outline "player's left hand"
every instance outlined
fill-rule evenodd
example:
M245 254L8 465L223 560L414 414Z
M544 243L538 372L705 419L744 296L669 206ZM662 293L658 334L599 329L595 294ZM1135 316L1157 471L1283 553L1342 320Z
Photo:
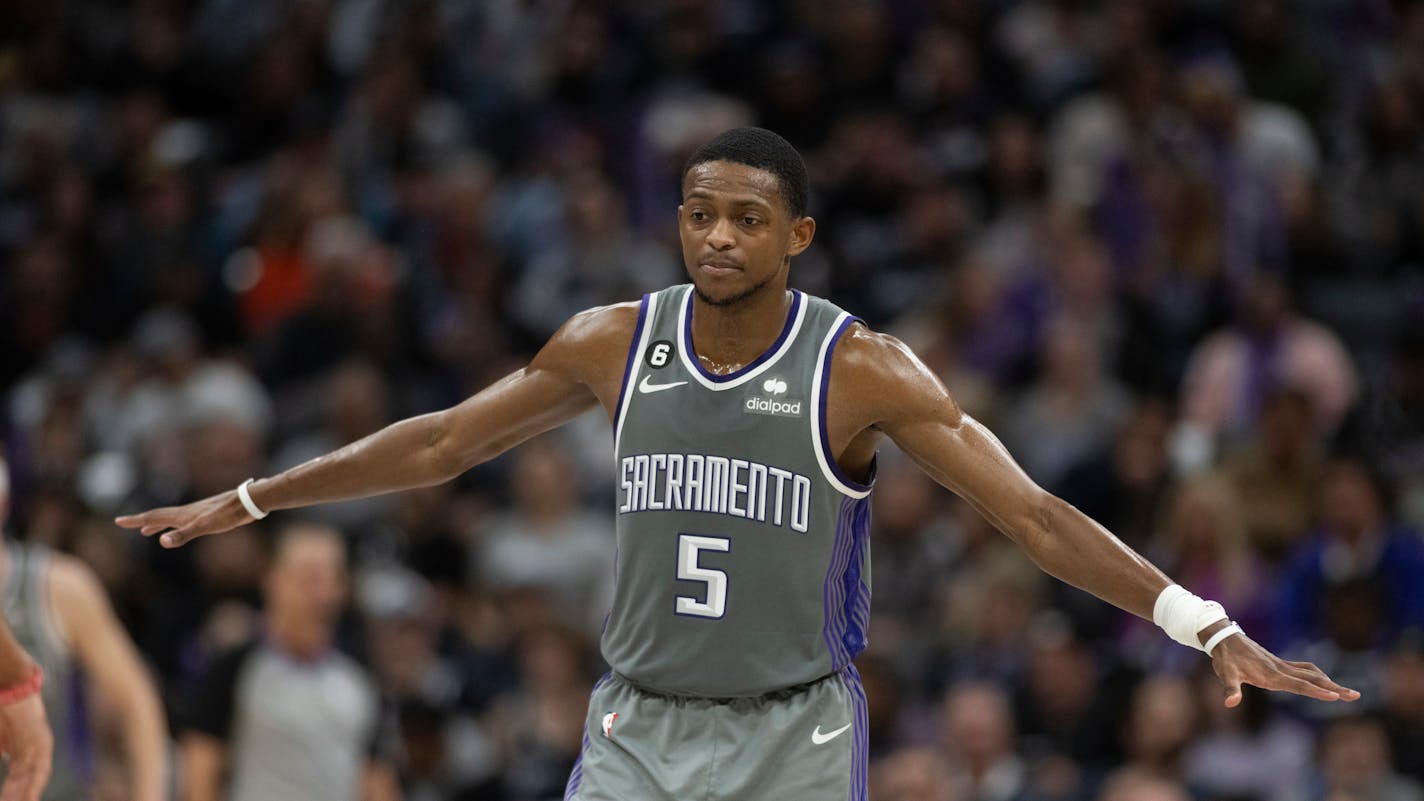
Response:
M1214 670L1225 685L1225 706L1233 709L1242 701L1242 685L1247 684L1270 690L1277 690L1325 701L1354 701L1360 697L1360 693L1333 681L1313 663L1288 661L1281 659L1243 634L1234 634L1224 640L1214 648L1212 656Z

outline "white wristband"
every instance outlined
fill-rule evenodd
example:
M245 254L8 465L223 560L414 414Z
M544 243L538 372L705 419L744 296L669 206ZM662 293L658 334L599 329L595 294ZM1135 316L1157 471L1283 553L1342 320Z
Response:
M1174 640L1184 645L1206 652L1199 638L1199 632L1228 617L1223 607L1215 601L1205 601L1179 585L1174 584L1164 588L1154 604L1153 621Z
M1203 650L1209 655L1213 652L1214 648L1228 637L1234 634L1245 634L1240 626L1233 621L1229 625L1224 627L1211 636L1203 646Z
M249 485L254 482L255 478L249 478L238 486L236 491L239 499L244 508L254 520L260 520L266 517L268 513L260 509L256 504L252 498L249 491Z

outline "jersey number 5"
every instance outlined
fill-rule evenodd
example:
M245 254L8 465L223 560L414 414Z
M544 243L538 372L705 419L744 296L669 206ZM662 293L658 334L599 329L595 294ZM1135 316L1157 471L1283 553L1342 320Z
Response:
M705 583L705 601L692 596L679 595L675 597L676 614L717 619L722 617L726 609L727 586L727 574L721 570L700 566L701 551L729 552L732 546L728 538L680 534L678 542L677 579Z

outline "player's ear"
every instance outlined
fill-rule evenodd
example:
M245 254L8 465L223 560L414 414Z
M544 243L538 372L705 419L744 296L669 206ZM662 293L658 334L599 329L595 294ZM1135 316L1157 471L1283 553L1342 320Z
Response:
M816 225L814 218L807 216L803 216L794 222L791 229L791 235L787 253L787 257L793 257L798 255L810 245L815 235Z

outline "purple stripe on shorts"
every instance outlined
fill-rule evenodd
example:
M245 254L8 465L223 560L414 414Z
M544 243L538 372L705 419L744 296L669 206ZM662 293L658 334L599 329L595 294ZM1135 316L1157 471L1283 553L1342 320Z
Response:
M564 801L573 801L581 785L583 774L583 759L591 744L589 732L585 729L579 754L572 769L563 795ZM590 707L594 696L612 677L612 672L603 675L595 684L590 694Z

